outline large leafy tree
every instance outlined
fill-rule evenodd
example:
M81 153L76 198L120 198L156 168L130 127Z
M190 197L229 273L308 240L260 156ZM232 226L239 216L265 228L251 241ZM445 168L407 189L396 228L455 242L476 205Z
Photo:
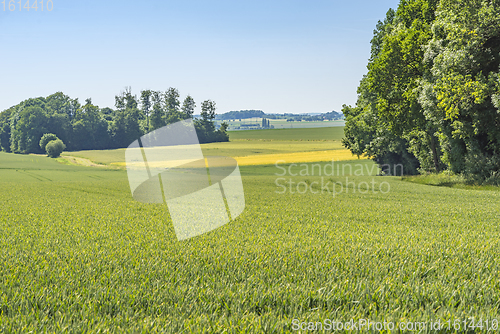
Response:
M0 149L7 152L10 152L11 148L10 147L10 138L11 134L10 123L10 118L11 114L14 110L14 108L10 108L0 113Z
M201 103L201 119L195 120L195 126L196 130L200 143L205 143L215 141L229 141L228 136L226 132L227 128L227 124L224 123L219 130L216 131L214 122L216 114L216 103L211 100L207 100Z
M49 117L49 120L47 126L47 131L56 134L63 142L68 143L68 148L73 149L77 147L72 145L78 142L72 140L73 135L72 131L75 120L75 116L81 107L78 99L72 99L60 91L45 98L45 111Z
M138 138L143 134L140 128L140 112L138 108L138 104L137 97L131 93L130 86L125 91L115 97L116 115L110 127L110 131L112 135L114 143L116 147L125 147Z
M383 112L383 102L384 90L393 90L391 79L385 77L383 81L378 81L383 77L385 68L394 65L389 62L390 54L393 50L387 50L385 42L394 31L396 12L390 8L384 21L378 21L371 43L371 54L368 65L369 73L363 77L358 88L358 99L355 107L343 106L343 111L346 121L344 130L345 134L343 144L355 154L359 156L364 154L372 158L381 165L403 165L403 171L408 174L416 174L419 163L413 154L408 151L409 147L409 141L396 134L402 128L395 125L391 126L397 131L391 131L390 117Z
M71 117L74 117L75 109L80 107L77 99L73 100L59 92L44 98L28 99L9 109L10 111L10 122L9 120L10 136L9 140L11 151L18 153L41 153L41 149L34 144L34 141L41 140L37 136L47 132L55 133L57 136L66 141L72 136L72 132ZM7 127L3 130L8 131Z
M186 116L191 117L193 116L194 110L196 106L195 100L189 95L187 95L183 102L182 107L182 111Z
M15 115L11 119L11 151L17 153L43 153L39 146L39 142L43 134L47 132L47 126L49 118L42 106L45 102L41 99L38 101L27 101L27 103L19 108Z
M144 127L145 128L145 132L148 132L150 127L150 123L149 119L151 110L152 102L152 98L153 92L150 90L145 90L141 91L141 99L140 97L141 103L141 110L143 114L144 117L146 117L146 123Z
M167 111L167 113L173 113L179 111L180 103L179 98L180 96L178 90L175 88L171 87L165 92L164 96L165 100L165 104Z
M440 151L436 134L437 129L433 124L426 121L423 109L418 101L420 80L429 72L430 68L424 61L424 50L422 46L427 44L432 37L431 26L435 18L435 12L438 0L404 0L400 3L390 26L385 29L379 53L372 59L368 66L368 89L376 95L376 106L381 126L393 135L406 141L408 150L419 159L420 166L423 170L439 172L442 168L440 161ZM407 170L411 170L410 166L406 166Z
M150 122L151 130L157 129L166 125L165 120L165 109L164 105L163 94L159 91L152 91L152 110L150 118Z
M191 118L191 115L181 111L180 108L179 93L177 89L171 87L164 93L166 111L165 120L165 124L171 124L179 121L185 119Z
M46 103L47 112L50 114L60 114L67 115L68 119L72 120L80 106L78 99L72 99L66 95L61 92L56 93L49 96L45 99Z

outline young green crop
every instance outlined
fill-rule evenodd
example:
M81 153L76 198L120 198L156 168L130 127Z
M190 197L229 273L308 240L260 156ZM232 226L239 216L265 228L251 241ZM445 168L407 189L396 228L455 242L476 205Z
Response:
M337 126L335 127L309 128L277 129L260 130L238 131L229 131L228 133L231 141L240 139L253 140L281 140L279 141L288 140L335 140L340 141L344 136L344 126Z
M136 203L130 195L126 171L60 165L45 157L36 157L37 162L26 161L32 157L0 154L0 332L165 332L169 333L234 332L267 333L292 331L292 319L303 321L366 319L374 321L422 321L476 318L497 319L500 302L498 208L500 193L429 186L403 182L399 178L377 176L372 162L365 160L341 163L347 165L365 164L364 170L375 171L359 176L337 173L333 175L297 175L304 166L282 165L287 175L275 166L241 166L247 208L236 220L212 232L181 242L176 240L166 205ZM339 194L317 193L322 176L325 182L355 183ZM276 183L278 177L310 187L306 193L283 191ZM390 184L390 192L360 193L372 180ZM22 168L14 168L16 158L22 159Z

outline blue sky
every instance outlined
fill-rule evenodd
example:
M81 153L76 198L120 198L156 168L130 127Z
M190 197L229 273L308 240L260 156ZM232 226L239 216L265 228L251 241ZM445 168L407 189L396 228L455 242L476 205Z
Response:
M357 96L356 89L361 78L365 72L370 50L369 42L378 19L382 21L388 9L397 7L398 0L367 1L244 0L114 1L85 1L53 0L53 9L41 11L20 9L16 1L16 11L9 12L7 0L6 10L0 5L0 111L30 97L45 96L60 91L83 102L88 96L100 107L114 107L114 97L129 85L135 95L144 89L167 90L170 86L178 89L182 99L189 93L197 103L197 113L202 100L211 99L217 103L217 113L233 110L260 109L268 113L291 113L340 111L342 104L354 104ZM22 0L23 8L27 0Z

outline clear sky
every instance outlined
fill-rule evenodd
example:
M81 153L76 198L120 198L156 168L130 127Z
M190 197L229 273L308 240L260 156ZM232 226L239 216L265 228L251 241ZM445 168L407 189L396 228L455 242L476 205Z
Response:
M285 0L183 0L171 1L147 0L139 1L55 0L51 3L44 2L44 11L32 9L28 12L24 7L27 0L22 0L23 8L19 11L19 0L15 0L15 11L10 11L6 0L5 9L0 5L0 111L31 97L44 96L60 91L83 102L88 96L100 107L114 107L114 97L129 85L137 96L142 89L167 90L170 86L178 89L182 99L189 93L197 103L196 114L203 100L210 99L217 103L217 114L233 110L260 109L267 113L291 113L340 111L342 104L354 104L357 96L356 91L359 81L365 73L373 30L378 20L383 20L388 9L397 7L398 0L361 1Z

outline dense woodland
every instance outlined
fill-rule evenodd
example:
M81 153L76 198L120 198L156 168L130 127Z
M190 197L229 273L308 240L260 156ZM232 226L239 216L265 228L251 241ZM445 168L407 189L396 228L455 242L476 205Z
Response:
M45 98L41 97L28 99L0 113L0 146L3 151L18 153L44 153L39 144L42 135L46 133L54 134L63 141L68 150L108 149L126 147L133 141L144 134L166 125L185 119L193 118L193 113L196 106L194 99L189 95L180 103L178 90L170 87L166 92L146 90L142 90L139 98L131 93L131 89L127 87L125 91L115 97L115 109L107 108L100 108L92 103L91 99L87 99L84 104L80 104L78 99L73 99L61 92L56 93ZM217 131L214 124L216 105L212 100L202 101L200 118L194 120L196 130L201 143L220 141L228 141L227 126L224 122Z
M371 57L368 64L368 73L362 79L358 89L358 100L355 106L344 106L343 111L346 121L344 145L357 155L367 154L380 164L391 164L402 163L406 174L437 172L461 175L473 183L500 184L500 0L401 0L397 10L389 10L384 21L377 24L371 44Z

